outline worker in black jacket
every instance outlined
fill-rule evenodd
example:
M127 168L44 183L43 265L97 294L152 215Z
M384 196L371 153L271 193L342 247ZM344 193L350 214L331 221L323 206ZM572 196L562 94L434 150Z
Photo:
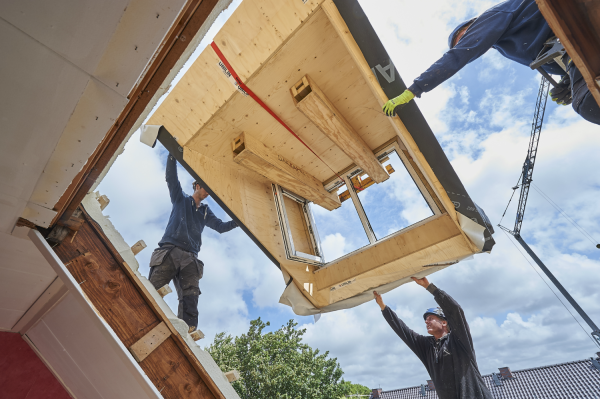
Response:
M491 393L485 385L478 368L470 330L460 305L446 293L428 282L427 278L418 279L413 277L414 281L425 288L432 294L440 307L428 309L423 316L428 332L433 337L427 337L419 334L410 329L389 307L384 304L380 295L374 291L375 298L382 311L384 317L395 332L417 356L424 364L435 386L439 399L492 399Z

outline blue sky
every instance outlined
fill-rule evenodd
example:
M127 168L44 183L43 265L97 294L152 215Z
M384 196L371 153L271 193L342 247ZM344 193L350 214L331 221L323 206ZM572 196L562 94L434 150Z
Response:
M306 342L338 358L348 380L369 386L390 389L419 385L429 378L423 366L387 325L374 301L352 309L325 314L316 325L310 317L296 317L289 307L277 303L285 285L280 272L239 228L222 236L207 228L200 257L206 265L199 305L201 330L208 336L201 344L208 345L216 333L224 330L236 335L247 331L249 321L260 316L276 329L292 317L307 329ZM519 176L527 148L539 78L537 73L505 59L492 49L447 82L416 100L472 198L484 209L493 223L498 223ZM483 254L432 275L430 280L453 296L464 308L471 327L481 373L490 373L505 365L514 370L585 358L598 351L517 248L498 228L495 235L497 243L491 255ZM533 183L598 240L600 220L600 157L600 127L581 120L570 107L561 107L549 102ZM151 149L140 143L136 132L97 190L112 199L105 212L130 244L142 238L150 247L137 256L142 273L147 274L150 254L163 233L171 209L164 177L165 150L160 148ZM449 33L457 23L484 11L495 2L440 0L422 2L391 0L360 1L405 82L409 83L445 52ZM600 324L600 252L532 188L522 235L595 321ZM382 210L377 216L378 204L391 203L398 225L423 218L427 210L425 203L409 191L384 190L374 185L364 193L365 206L373 210L372 222L384 230L392 227ZM421 317L423 310L434 305L432 296L412 282L384 295L384 301L416 331L426 334ZM327 223L328 216L315 209L322 245L334 257L360 239L338 224ZM239 2L235 3L221 16L200 47L205 46ZM398 167L390 186L408 188ZM512 228L515 212L515 199L503 223ZM210 197L207 203L220 218L229 219ZM180 168L180 177L184 190L191 185L191 178ZM177 309L175 294L165 297L170 306ZM386 201L376 201L382 194Z

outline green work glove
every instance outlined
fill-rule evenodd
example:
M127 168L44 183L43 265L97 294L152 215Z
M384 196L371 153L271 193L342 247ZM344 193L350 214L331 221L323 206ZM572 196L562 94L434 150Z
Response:
M386 115L391 117L395 115L394 111L397 106L406 104L411 101L414 97L413 93L407 89L400 95L386 102L383 107L383 111Z
M551 89L549 94L552 100L559 105L568 105L572 103L572 94L570 84L571 83L569 75L564 75L560 81L559 81L557 86Z

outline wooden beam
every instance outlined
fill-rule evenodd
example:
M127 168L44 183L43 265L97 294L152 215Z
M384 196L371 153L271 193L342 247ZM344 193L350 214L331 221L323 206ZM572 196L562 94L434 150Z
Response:
M389 176L366 143L336 108L323 92L307 74L290 89L295 106L354 162L377 183L387 180Z
M326 290L335 285L353 279L390 263L421 251L426 251L433 246L462 234L447 213L436 217L431 217L402 233L384 240L357 253L353 256L344 258L330 265L316 270L314 274L318 291Z
M321 182L314 177L293 164L282 156L277 154L271 150L262 143L247 133L243 133L232 141L232 148L235 162L263 176L274 183L279 185L292 192L329 210L335 209L341 206L339 199L335 193L330 193L325 190Z
M138 363L143 361L171 335L171 333L165 323L161 322L149 332L129 348L130 351Z
M584 78L588 88L600 106L600 6L597 1L581 0L536 0L539 8L552 30L558 37Z

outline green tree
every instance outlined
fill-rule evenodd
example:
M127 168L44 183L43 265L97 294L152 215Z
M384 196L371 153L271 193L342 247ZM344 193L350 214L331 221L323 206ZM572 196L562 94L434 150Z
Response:
M240 373L240 379L232 384L234 388L242 399L301 399L336 398L343 397L345 387L340 380L343 373L336 358L328 359L329 351L321 355L318 349L314 350L306 344L302 343L302 335L307 331L296 329L297 323L292 320L277 331L266 333L262 332L270 323L265 323L259 319L251 321L248 333L235 338L224 333L217 334L213 343L206 348L223 372L237 369Z
M342 383L341 383L343 391L342 392L343 397L349 397L352 395L370 395L371 389L363 385L358 384L354 384L349 381L342 380Z

